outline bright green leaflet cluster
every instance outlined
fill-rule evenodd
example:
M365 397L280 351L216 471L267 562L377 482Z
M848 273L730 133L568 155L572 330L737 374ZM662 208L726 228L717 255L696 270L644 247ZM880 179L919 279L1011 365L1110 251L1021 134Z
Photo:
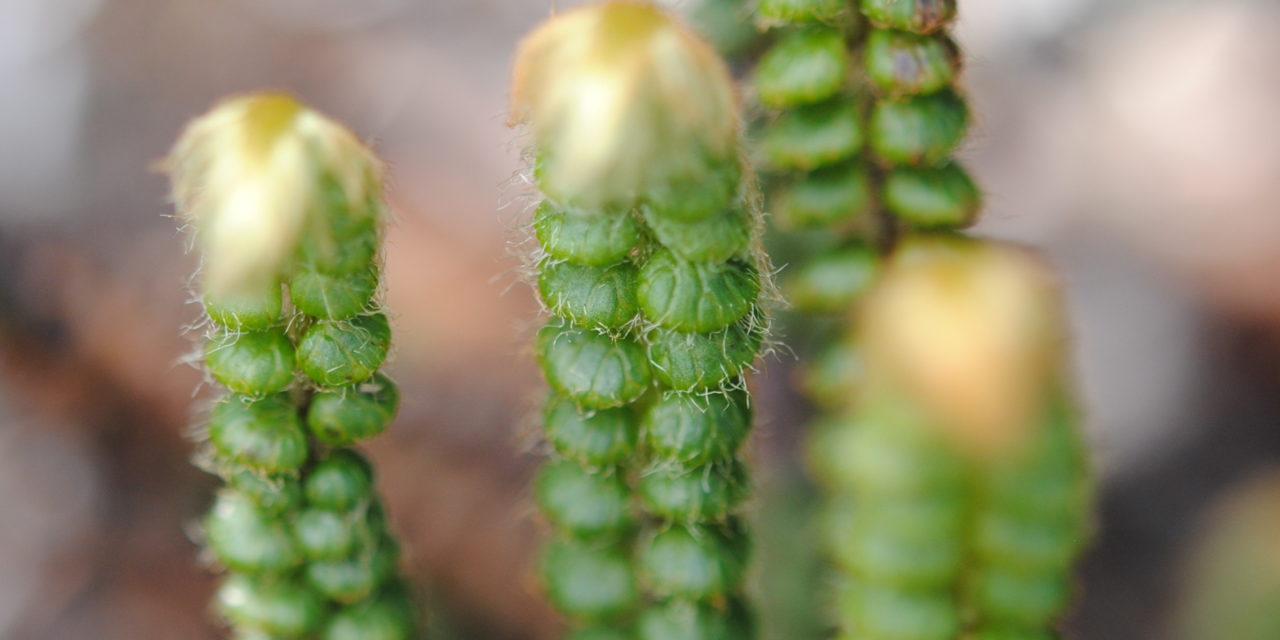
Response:
M772 30L774 41L757 62L753 82L758 101L771 112L762 126L756 151L759 163L771 172L770 207L779 226L794 231L809 231L821 236L819 244L789 267L784 285L788 300L799 312L825 314L844 312L872 283L878 266L878 246L884 231L876 211L876 168L867 149L868 129L865 85L856 69L860 57L851 49L860 39L865 27L845 0L759 0L754 17L757 23Z
M970 176L950 158L965 135L969 122L968 105L954 86L961 67L961 53L946 31L956 15L955 0L862 0L861 11L871 26L862 45L862 64L865 77L876 98L869 117L868 146L884 171L879 189L880 205L910 230L955 230L971 224L981 206L980 195Z
M950 157L968 128L968 108L953 86L960 69L960 54L943 29L955 18L954 0L866 0L858 13L848 0L759 0L755 21L777 31L776 43L760 58L753 81L759 101L773 112L761 134L757 152L762 163L775 174L770 205L782 227L817 236L814 246L791 266L784 286L788 301L801 313L828 315L846 312L875 281L883 253L890 250L901 233L957 230L972 223L980 207L980 196L972 180ZM804 380L811 397L822 406L836 409L848 400L831 384L831 366L848 359L847 347L829 343L808 367Z
M746 535L734 512L748 494L746 470L737 455L752 422L744 375L761 346L765 323L757 305L762 281L751 246L754 220L738 190L736 159L726 158L732 169L708 180L732 180L735 187L718 189L725 197L707 198L704 210L674 217L661 201L642 197L631 212L587 211L546 200L538 208L533 225L544 254L538 269L538 291L554 318L537 335L537 356L553 392L544 412L545 437L557 454L540 472L534 492L543 513L559 533L544 555L542 571L549 597L561 612L589 629L578 638L597 637L591 627L634 623L634 633L643 640L745 638L748 623L739 593L747 560ZM637 519L636 500L649 517ZM643 602L652 604L637 616Z
M209 414L207 467L226 480L202 526L210 556L228 572L216 595L217 609L239 638L289 638L325 640L400 640L415 637L415 610L410 593L396 572L400 548L390 533L368 460L348 446L383 432L396 413L400 399L396 385L378 370L387 355L391 337L387 319L377 308L383 206L375 180L368 202L349 203L329 176L318 180L327 190L301 230L295 250L273 287L257 296L240 296L233 308L205 295L205 309L213 323L204 347L206 371L226 390Z

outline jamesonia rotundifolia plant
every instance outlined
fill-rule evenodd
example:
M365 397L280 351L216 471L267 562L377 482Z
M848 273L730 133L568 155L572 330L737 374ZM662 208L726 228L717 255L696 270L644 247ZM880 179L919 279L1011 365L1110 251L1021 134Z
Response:
M390 347L390 330L378 298L381 239L385 219L381 166L375 155L344 128L283 94L263 93L227 99L188 125L167 161L177 208L200 254L200 292L207 318L203 358L208 374L225 390L209 414L201 465L226 480L202 526L208 553L227 573L216 595L217 609L238 638L313 638L327 640L399 640L415 637L416 617L409 591L397 573L399 551L375 491L371 464L350 445L383 432L398 409L398 389L379 369Z
M1063 366L1061 312L1047 272L1024 252L1003 246L953 237L909 241L890 260L881 281L859 309L851 337L861 348L865 362L861 379L847 391L856 396L842 419L825 428L813 441L814 466L831 495L827 545L844 578L834 603L841 638L894 638L904 640L1021 640L1057 638L1055 627L1072 594L1071 569L1088 535L1089 479L1079 424Z
M535 214L537 291L552 317L536 336L536 355L552 391L545 406L544 435L554 453L535 480L535 498L555 533L542 555L540 574L550 602L575 625L574 640L744 639L752 637L752 623L742 593L749 538L737 511L749 491L746 469L738 453L753 421L745 377L762 346L768 324L760 305L770 271L758 243L759 213L751 181L743 163L736 101L728 71L712 49L662 11L645 2L615 1L587 6L550 18L521 43L514 68L512 122L529 125L534 175L544 197Z

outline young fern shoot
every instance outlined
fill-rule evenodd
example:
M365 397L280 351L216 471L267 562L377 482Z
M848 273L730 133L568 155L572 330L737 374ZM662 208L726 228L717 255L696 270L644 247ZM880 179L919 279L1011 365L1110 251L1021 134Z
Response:
M1046 271L1025 253L1003 246L954 238L911 241L892 258L881 281L858 312L853 332L865 355L865 375L853 392L856 399L838 425L824 432L814 448L815 466L829 488L834 509L829 548L845 579L835 607L842 638L888 637L915 640L1051 638L1071 595L1071 568L1087 537L1089 487L1085 455L1062 361L1060 310Z
M520 46L514 70L513 121L530 126L535 177L544 197L533 223L542 251L537 265L539 294L553 318L537 335L537 356L552 391L545 413L545 437L557 454L540 473L534 494L556 534L543 556L541 573L549 599L579 629L573 638L710 639L750 638L751 623L742 596L748 534L735 512L748 493L747 473L738 453L751 427L751 410L744 378L762 345L768 324L759 303L769 270L758 244L758 213L751 183L743 166L736 100L727 69L711 48L650 3L615 0L559 14L535 30Z
M238 638L317 638L325 640L400 640L415 637L415 608L396 570L399 552L374 489L371 464L349 445L383 432L398 409L396 384L378 371L390 347L390 330L377 298L384 210L380 162L350 132L285 95L266 93L228 99L188 125L167 161L178 211L200 253L201 296L208 319L203 359L209 375L226 389L209 414L204 465L226 481L203 525L210 556L228 573L217 594L217 607Z

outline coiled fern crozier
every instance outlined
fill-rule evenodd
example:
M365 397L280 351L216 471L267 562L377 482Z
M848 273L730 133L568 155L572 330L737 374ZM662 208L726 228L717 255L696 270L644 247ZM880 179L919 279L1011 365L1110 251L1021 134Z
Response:
M325 640L395 640L413 637L415 612L408 592L397 575L398 545L390 534L368 461L349 445L383 432L398 409L397 385L378 371L388 352L391 331L378 303L381 238L385 216L380 163L349 131L284 95L267 93L228 99L188 125L168 161L178 211L200 252L201 297L209 320L203 355L208 373L225 391L208 416L204 465L226 481L203 525L204 539L211 557L228 572L217 594L217 608L239 638L321 638Z
M541 574L551 603L578 626L576 640L633 637L649 640L750 638L751 623L741 596L749 540L736 510L748 493L746 470L738 454L752 423L745 375L761 347L767 324L759 303L768 271L757 241L757 207L740 158L739 124L731 80L720 58L705 44L650 3L615 0L559 14L535 30L520 46L514 71L513 121L530 125L535 179L544 195L533 222L541 248L537 269L537 290L553 318L537 335L536 355L553 392L545 411L545 437L556 453L536 479L536 500L557 534L544 553Z

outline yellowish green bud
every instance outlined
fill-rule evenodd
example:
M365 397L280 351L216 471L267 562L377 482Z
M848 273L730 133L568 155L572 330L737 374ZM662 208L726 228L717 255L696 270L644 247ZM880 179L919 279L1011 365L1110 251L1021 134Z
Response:
M912 402L967 449L991 453L1017 443L1044 412L1046 380L1052 378L1059 362L1061 331L1056 291L1045 268L1026 253L1009 247L963 240L936 238L909 243L895 256L862 310L860 327L870 394L897 396Z
M540 186L548 196L587 208L628 207L644 198L663 197L687 184L695 185L715 167L736 166L738 124L733 85L728 70L713 49L663 11L646 2L616 0L564 12L543 23L520 44L514 68L511 122L530 124ZM709 212L691 212L688 217L701 217Z
M369 206L381 189L380 165L370 151L348 130L281 93L260 93L228 99L189 124L164 164L171 177L174 199L180 216L192 228L203 259L201 267L206 301L216 306L236 309L250 315L271 302L263 297L274 286L277 299L280 279L287 274L307 225L339 217L376 215L376 209Z

